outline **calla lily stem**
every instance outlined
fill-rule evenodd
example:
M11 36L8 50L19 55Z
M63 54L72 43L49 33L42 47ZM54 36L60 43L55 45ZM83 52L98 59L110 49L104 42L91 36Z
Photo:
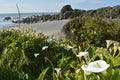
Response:
M93 60L99 55L97 54L91 58L88 63L89 63Z

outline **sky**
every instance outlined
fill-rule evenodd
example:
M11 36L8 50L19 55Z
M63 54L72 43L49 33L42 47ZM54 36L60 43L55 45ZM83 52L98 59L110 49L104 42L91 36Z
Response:
M82 9L86 10L95 9L103 7L111 6L120 5L120 0L0 0L0 13L17 13L17 12L16 4L18 4L19 8L21 13L25 13L38 12L60 12L61 8L65 5L69 4L74 9Z

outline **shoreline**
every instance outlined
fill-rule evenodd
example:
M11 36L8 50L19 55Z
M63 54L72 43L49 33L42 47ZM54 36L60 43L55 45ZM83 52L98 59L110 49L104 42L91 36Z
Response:
M36 32L37 33L41 33L45 35L46 36L52 37L56 39L64 39L65 37L64 33L61 31L63 27L69 20L70 19L65 19L67 20L60 20L48 21L35 23L29 24L21 24L20 29L23 30L24 29L25 30L32 29L30 30L35 30ZM2 30L6 29L4 30L8 29L8 30L13 28L17 28L20 26L16 25L18 26L7 27L2 29Z

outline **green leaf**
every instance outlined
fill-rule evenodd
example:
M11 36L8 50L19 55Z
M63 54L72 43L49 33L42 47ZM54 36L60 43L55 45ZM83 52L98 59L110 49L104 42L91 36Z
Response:
M92 47L89 47L87 50L88 54L89 52L89 56L91 59L94 55L94 51Z
M44 77L49 68L47 68L43 70L38 79L39 80L44 80Z
M114 58L115 57L110 57L111 60L114 67L116 67L120 66L120 57Z
M120 74L119 70L115 70L110 80L120 80Z

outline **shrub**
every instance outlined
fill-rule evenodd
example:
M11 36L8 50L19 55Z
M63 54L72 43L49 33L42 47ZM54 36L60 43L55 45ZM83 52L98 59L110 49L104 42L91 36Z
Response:
M53 79L54 77L54 68L58 67L70 69L69 68L69 62L74 60L71 59L77 60L76 59L75 53L74 55L70 49L69 51L64 48L64 44L57 43L55 40L49 41L49 38L40 33L41 34L35 35L27 34L24 32L19 31L21 30L15 30L5 31L7 30L0 32L0 57L0 75L1 73L0 79L11 80L36 80L39 76L39 75L44 69L49 68L45 76L46 79ZM49 46L45 50L41 49L45 46ZM34 55L36 54L40 54L36 57ZM63 60L67 58L67 61ZM68 65L67 67L65 66ZM65 70L67 69L63 69ZM2 76L3 75L5 76ZM9 75L11 76L8 76ZM7 78L4 78L5 77Z
M106 20L104 20L98 17L78 17L73 19L72 19L67 23L65 24L63 28L63 32L66 34L66 38L73 41L74 42L80 44L92 44L96 46L105 46L105 40L110 39L112 39L118 41L120 40L120 37L117 35L120 35L120 27L115 25L116 24L112 21Z

